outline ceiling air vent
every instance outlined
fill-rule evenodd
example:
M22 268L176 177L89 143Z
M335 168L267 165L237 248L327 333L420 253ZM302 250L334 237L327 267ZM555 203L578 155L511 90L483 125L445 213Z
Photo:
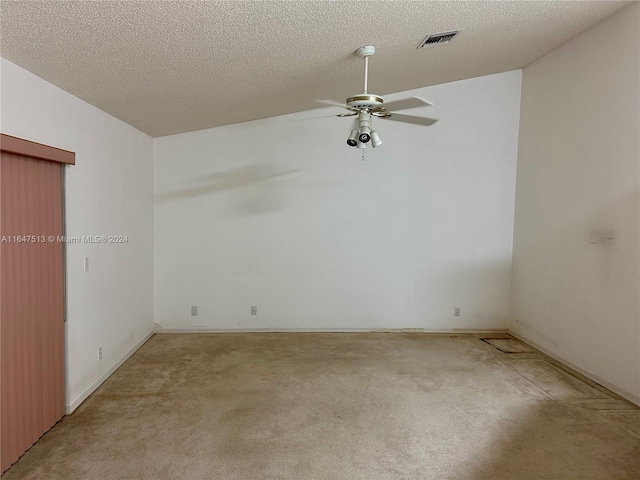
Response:
M428 35L418 46L417 49L424 48L449 43L460 31L451 31L449 32Z

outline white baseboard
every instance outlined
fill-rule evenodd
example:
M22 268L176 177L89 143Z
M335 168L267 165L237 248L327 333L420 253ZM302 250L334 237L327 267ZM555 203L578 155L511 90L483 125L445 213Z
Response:
M285 328L243 329L223 329L201 328L165 328L157 327L154 331L159 334L184 333L207 333L211 334L226 333L412 333L435 334L491 334L508 333L508 329L467 329L463 328L441 329L426 329L409 327L405 328L346 328L342 329L338 328L299 328L289 329Z
M535 342L520 334L509 330L509 334L536 349L551 358L561 363L574 370L580 374L607 389L633 403L640 406L640 397L608 381L597 375L578 366L564 358L551 352Z
M76 409L108 378L145 343L155 333L152 331L147 334L127 352L111 367L106 371L70 403L65 406L65 413L68 415L72 413Z

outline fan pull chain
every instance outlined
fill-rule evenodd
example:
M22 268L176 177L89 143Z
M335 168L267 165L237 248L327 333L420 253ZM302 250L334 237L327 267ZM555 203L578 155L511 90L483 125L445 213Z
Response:
M364 161L365 159L365 151L363 148L362 153L361 160Z

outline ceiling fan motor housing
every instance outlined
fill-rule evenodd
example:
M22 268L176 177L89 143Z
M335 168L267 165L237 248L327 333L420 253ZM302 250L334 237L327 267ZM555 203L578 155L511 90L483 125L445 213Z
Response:
M351 97L346 100L346 105L353 108L360 110L369 110L378 107L382 106L384 101L382 97L372 94L362 94Z

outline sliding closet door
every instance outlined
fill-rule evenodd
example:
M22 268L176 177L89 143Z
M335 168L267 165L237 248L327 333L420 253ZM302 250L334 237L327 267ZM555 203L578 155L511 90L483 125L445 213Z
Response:
M0 467L3 472L13 463L64 415L65 394L64 343L64 289L63 246L58 237L63 236L62 164L1 151L0 186L1 285L0 289L1 423Z

